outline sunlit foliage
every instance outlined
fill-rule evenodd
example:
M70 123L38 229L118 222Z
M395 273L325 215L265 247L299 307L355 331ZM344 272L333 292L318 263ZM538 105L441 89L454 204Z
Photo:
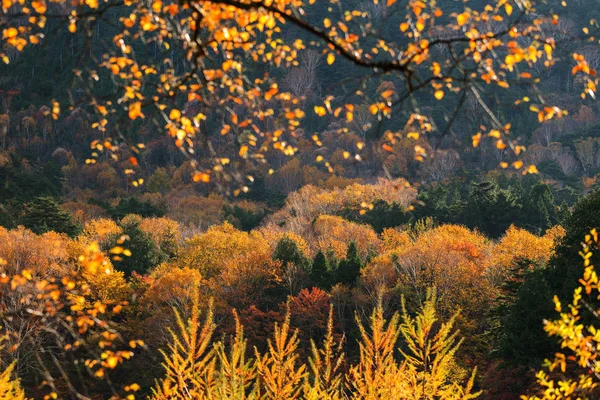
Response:
M381 304L374 310L367 325L359 321L360 332L360 360L351 366L347 374L342 373L341 367L344 357L333 335L333 313L329 312L329 322L322 348L313 343L308 367L298 357L298 332L291 329L289 311L282 324L277 324L264 355L255 350L255 359L245 358L246 347L242 328L237 321L230 352L224 350L228 347L220 341L211 347L210 342L215 327L210 306L202 323L198 299L192 302L190 316L186 321L177 313L177 332L172 332L172 341L164 355L165 376L154 389L153 399L208 398L231 398L235 393L242 398L257 398L259 393L266 399L341 399L346 395L356 399L396 398L417 399L433 398L442 399L474 399L480 395L473 390L475 370L468 379L456 364L455 355L461 343L453 329L453 318L439 325L436 313L436 297L434 291L430 291L424 304L417 316L413 318L404 310L402 315L396 314L387 322ZM400 347L401 360L395 359L399 336L404 338L406 349Z
M597 397L599 380L600 364L598 360L598 350L600 341L596 324L587 322L589 315L597 322L598 311L592 302L600 298L600 287L594 265L591 263L592 251L596 249L599 243L597 230L595 228L586 236L581 253L585 269L579 286L575 290L571 301L565 308L557 297L554 298L555 308L559 315L558 319L545 321L545 330L549 336L557 338L561 349L554 357L546 361L544 370L538 372L537 377L541 395L532 397L522 396L524 400L555 399L592 399Z
M511 133L511 123L500 119L482 94L486 87L509 92L512 87L521 87L525 94L513 99L515 105L531 111L541 123L567 114L565 110L535 94L541 80L540 67L550 68L556 63L556 50L562 45L545 27L560 24L558 16L529 1L497 1L478 6L398 1L374 2L373 7L382 7L381 13L398 15L398 23L393 36L379 36L377 16L332 0L324 11L320 2L296 0L269 1L199 0L177 4L159 0L115 1L81 0L75 2L34 0L20 2L5 0L1 7L7 17L2 20L3 60L10 63L11 53L44 42L44 29L49 19L61 21L71 34L91 38L97 22L116 6L126 9L115 24L116 31L99 56L94 55L91 66L82 65L74 74L85 89L79 102L98 115L93 127L102 131L115 130L120 134L93 142L93 164L104 150L116 156L120 142L126 141L121 115L133 123L154 117L192 161L194 182L208 182L216 176L224 182L237 181L240 194L254 178L243 174L241 167L249 163L262 164L269 149L291 156L299 149L294 143L306 111L301 107L307 93L276 83L267 72L272 67L294 68L309 49L332 65L350 65L367 72L350 91L352 100L327 95L309 112L320 117L339 119L361 131L368 120L386 121L395 111L403 115L403 125L383 128L382 152L393 152L395 143L415 141L412 147L417 159L424 160L436 151L418 140L428 134L447 135L468 97L484 110L480 125L467 134L475 148L486 138L499 150L510 149L517 158L526 148ZM582 96L595 96L596 84L595 72L583 54L573 53L571 73L583 81ZM436 101L454 102L440 127L414 94ZM215 139L206 133L206 120L219 120L216 129L234 150L222 155L212 152ZM514 157L500 165L526 173L537 173L537 167ZM128 175L134 173L143 144L129 143ZM116 93L109 99L98 95L100 84L110 76ZM141 46L156 46L156 62L139 57L135 50ZM363 141L351 150L336 158L360 160ZM55 102L46 113L56 119L68 105ZM379 88L374 96L360 89L372 83ZM172 51L184 55L178 65L169 55ZM143 178L131 178L131 184L136 187L143 183ZM331 162L322 158L318 160L333 172ZM196 153L198 137L205 146ZM265 74L253 75L253 67L257 67ZM583 32L593 38L589 26ZM312 139L319 146L319 135Z
M35 366L43 380L43 386L49 393L46 398L56 398L60 396L75 396L87 390L81 374L76 374L76 365L81 365L89 376L94 377L117 393L123 390L113 386L110 379L111 372L121 363L133 356L133 348L144 344L134 340L126 344L120 336L113 320L127 304L117 289L108 293L97 290L97 284L103 290L116 288L98 280L98 274L114 274L109 261L96 244L91 244L78 258L77 264L70 269L43 274L0 258L0 291L3 302L0 316L2 320L2 333L6 339L4 353L17 361L18 368ZM54 368L62 359L70 360L59 368ZM124 287L122 275L117 275L117 281L121 278L120 286Z

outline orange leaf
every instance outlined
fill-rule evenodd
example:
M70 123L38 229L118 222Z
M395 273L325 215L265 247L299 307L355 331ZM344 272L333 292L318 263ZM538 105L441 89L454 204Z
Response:
M134 120L139 117L143 119L144 116L141 111L141 102L137 102L130 104L128 113L130 119Z
M210 180L210 174L198 172L193 175L193 181L195 182L199 182L208 183Z
M382 91L381 95L384 99L388 99L389 98L394 94L394 90L387 90L383 92Z

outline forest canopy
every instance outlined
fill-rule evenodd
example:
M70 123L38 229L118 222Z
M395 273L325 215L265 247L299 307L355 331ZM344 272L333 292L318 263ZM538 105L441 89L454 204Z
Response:
M0 9L0 399L476 399L598 399L598 280L595 269L600 209L600 122L596 91L599 62L597 8L591 1L478 0L464 1L406 0L2 0Z

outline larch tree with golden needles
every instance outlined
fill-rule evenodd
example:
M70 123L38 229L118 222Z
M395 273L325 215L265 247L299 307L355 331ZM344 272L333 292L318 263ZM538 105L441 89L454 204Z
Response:
M13 370L15 365L15 361L4 368L2 365L2 372L0 372L0 400L26 400L25 394L22 388L21 388L19 380L13 379Z
M211 340L215 327L212 314L212 305L210 305L204 323L200 322L201 314L198 293L193 294L190 316L187 320L183 319L180 314L176 311L177 325L177 331L171 331L172 341L168 346L169 353L163 352L164 360L163 365L166 371L165 377L159 382L153 390L153 399L158 400L191 398L198 399L207 399L212 391L214 383L213 377L215 364L214 350L211 345Z
M448 321L441 323L436 314L437 301L435 291L431 289L427 294L427 298L417 316L411 317L404 307L402 316L396 313L386 322L381 305L375 308L370 318L369 332L359 320L359 327L361 332L360 353L360 363L351 367L348 378L348 384L354 392L353 399L378 399L393 398L417 400L434 399L473 399L479 397L480 392L473 392L475 369L468 380L456 364L455 355L462 341L457 339L458 333L452 329L457 313ZM394 356L399 337L403 338L406 348L399 348L403 358L402 362L398 362Z
M547 27L561 24L558 16L549 8L532 0L498 0L479 4L410 0L373 0L373 5L384 10L375 14L338 0L186 0L179 2L167 0L3 0L1 23L4 62L10 62L11 54L45 41L45 28L50 22L63 24L69 35L77 35L83 45L73 77L78 90L70 104L54 103L47 113L58 120L61 111L77 105L97 115L93 127L105 133L102 140L93 141L90 163L95 163L101 151L117 156L123 142L129 146L127 174L135 187L144 181L134 176L144 144L128 141L128 133L145 121L151 121L167 132L192 163L195 182L214 182L221 186L236 182L235 194L246 190L254 178L243 171L245 166L266 163L265 154L271 150L294 156L303 119L315 116L340 119L352 127L368 109L381 138L380 151L393 153L395 144L406 139L413 140L415 157L421 161L437 153L438 144L426 145L418 140L424 136L442 138L452 132L453 123L468 101L476 103L482 111L478 124L467 134L469 145L478 146L483 139L489 139L499 151L508 150L514 155L499 165L525 173L537 173L537 168L520 157L526 146L511 134L511 123L493 111L497 104L485 94L489 90L506 92L510 102L535 114L540 122L566 115L566 110L548 102L535 90L544 77L542 72L557 63L562 45ZM279 86L269 74L269 69L298 67L317 52L331 68L351 68L358 72L343 82L348 89L342 97L328 93L310 110L303 110L304 95L286 85ZM566 55L583 84L582 96L595 97L597 77L583 54ZM116 33L91 52L95 29L106 22L116 26ZM352 151L344 151L342 158L360 160L365 143L360 141ZM442 118L435 118L426 106L449 102ZM594 21L584 28L585 37L593 40ZM381 34L380 25L394 25L393 35ZM142 57L140 48L154 48L154 57ZM333 172L333 164L320 155L317 161ZM396 112L402 116L401 122L387 123ZM227 150L219 151L215 142L228 142ZM321 139L316 134L310 138L318 147ZM362 89L370 86L383 88L375 92ZM101 87L110 81L109 95Z

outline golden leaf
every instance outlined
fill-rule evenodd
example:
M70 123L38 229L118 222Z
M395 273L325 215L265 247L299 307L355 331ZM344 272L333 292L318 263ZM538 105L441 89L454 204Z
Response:
M172 120L178 120L181 116L181 112L177 109L172 109L169 115L169 118Z
M468 21L470 15L466 12L462 13L457 16L457 22L459 26L461 26L465 25Z
M320 116L324 116L327 112L325 107L321 106L314 106L314 110L316 114Z
M330 66L331 65L335 62L335 55L333 53L329 53L327 57L327 62Z
M195 182L199 182L208 183L210 180L210 175L206 173L198 172L193 175L193 181Z
M131 104L130 104L129 108L128 115L131 120L134 120L138 118L143 118L144 116L141 111L141 102L135 102Z

